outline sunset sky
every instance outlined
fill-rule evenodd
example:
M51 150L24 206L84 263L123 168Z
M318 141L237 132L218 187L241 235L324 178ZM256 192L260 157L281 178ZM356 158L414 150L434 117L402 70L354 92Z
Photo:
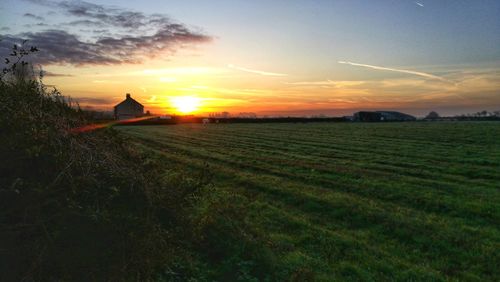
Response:
M129 93L153 113L172 113L178 110L173 104L180 96L197 101L196 114L225 111L235 114L242 112L254 112L260 115L345 115L360 110L397 110L421 116L433 110L445 115L475 112L482 110L500 110L500 0L343 0L289 0L263 1L233 0L193 1L189 0L93 1L0 0L0 54L4 57L11 45L26 39L41 50L35 58L46 72L45 83L56 86L63 94L73 97L83 106L108 111Z

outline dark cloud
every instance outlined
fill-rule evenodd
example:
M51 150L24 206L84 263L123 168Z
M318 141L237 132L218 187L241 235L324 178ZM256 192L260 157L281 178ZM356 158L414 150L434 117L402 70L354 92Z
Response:
M117 8L112 8L81 1L64 1L56 4L60 8L64 10L68 14L72 16L97 20L103 23L115 26L130 28L138 28L144 25L149 21L147 16L145 14L138 12L125 10Z
M36 20L42 20L43 22L44 18L43 17L34 15L34 14L29 13L25 13L23 16L27 18L33 19Z
M99 21L87 20L75 20L77 21L73 21L66 24L71 26L76 25L80 25L94 27L104 27L107 25Z
M141 28L144 29L155 27L161 27L167 25L172 24L172 20L167 16L160 14L153 14L149 15L141 12L133 11L117 7L105 6L82 1L65 1L59 2L43 0L24 0L32 3L57 9L61 11L65 14L74 17L82 18L82 20L76 20L67 24L72 25L76 24L87 25L108 26L116 28L137 29Z
M37 46L40 50L37 54L35 59L36 63L45 64L71 64L75 65L94 64L116 64L121 62L117 59L113 58L101 51L95 43L88 43L80 41L76 36L61 30L49 30L47 31L32 33L25 33L18 36L14 36L6 35L0 43L0 53L4 54L8 53L10 49L14 44L18 44L24 39L29 41L29 45Z
M18 44L24 40L28 40L30 46L37 46L40 51L36 55L36 63L45 64L100 65L107 65L127 63L139 63L146 59L150 59L159 56L163 57L174 54L178 49L183 48L189 45L204 43L210 41L210 37L198 31L194 31L182 24L173 22L168 16L156 14L150 15L118 8L103 6L81 1L69 1L57 2L42 0L25 0L30 2L61 10L66 14L80 19L61 25L68 28L62 29L60 25L44 31L30 32L14 35L5 35L0 42L0 55L6 56L13 44ZM95 32L85 29L77 35L71 32L69 26L99 27L99 32Z
M73 77L73 75L67 74L63 74L55 73L48 71L42 70L41 73L44 77Z
M28 28L37 27L44 27L49 26L48 24L41 22L40 23L32 24L24 24L23 26Z
M132 64L142 62L144 59L153 58L160 55L171 55L179 48L188 44L193 44L205 42L211 39L207 36L193 33L181 26L173 25L158 31L154 35L136 36L110 37L104 37L94 42L82 41L74 35L62 30L50 30L39 32L24 33L18 36L5 35L0 43L0 54L7 54L12 46L19 43L23 40L28 40L28 45L37 46L40 51L36 55L35 63L44 64L98 65L106 65L128 63Z

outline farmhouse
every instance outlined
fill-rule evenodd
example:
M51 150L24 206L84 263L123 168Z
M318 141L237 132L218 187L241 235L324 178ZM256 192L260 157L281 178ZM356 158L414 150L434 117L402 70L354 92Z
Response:
M144 106L131 97L129 93L126 94L126 99L114 107L114 113L115 119L122 120L134 118L139 117L144 115Z
M362 111L354 113L353 117L354 121L372 122L381 121L414 121L417 119L416 118L410 115L394 111L376 111L372 112L366 111Z

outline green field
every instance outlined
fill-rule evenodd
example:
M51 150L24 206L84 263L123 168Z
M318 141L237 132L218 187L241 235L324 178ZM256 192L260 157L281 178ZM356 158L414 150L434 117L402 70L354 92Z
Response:
M137 146L160 154L165 161L189 170L209 170L213 175L213 184L243 195L249 200L244 221L266 235L265 244L277 258L275 271L280 279L347 280L455 280L480 281L500 279L500 123L491 122L396 123L364 124L357 123L265 124L192 124L169 126L119 127Z

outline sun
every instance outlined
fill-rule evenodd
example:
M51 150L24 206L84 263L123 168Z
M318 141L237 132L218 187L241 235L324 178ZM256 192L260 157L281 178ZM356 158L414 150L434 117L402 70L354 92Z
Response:
M177 96L179 97L174 97L170 98L171 102L171 103L176 110L181 113L186 114L194 112L199 108L201 101L201 99L197 97L189 96Z

